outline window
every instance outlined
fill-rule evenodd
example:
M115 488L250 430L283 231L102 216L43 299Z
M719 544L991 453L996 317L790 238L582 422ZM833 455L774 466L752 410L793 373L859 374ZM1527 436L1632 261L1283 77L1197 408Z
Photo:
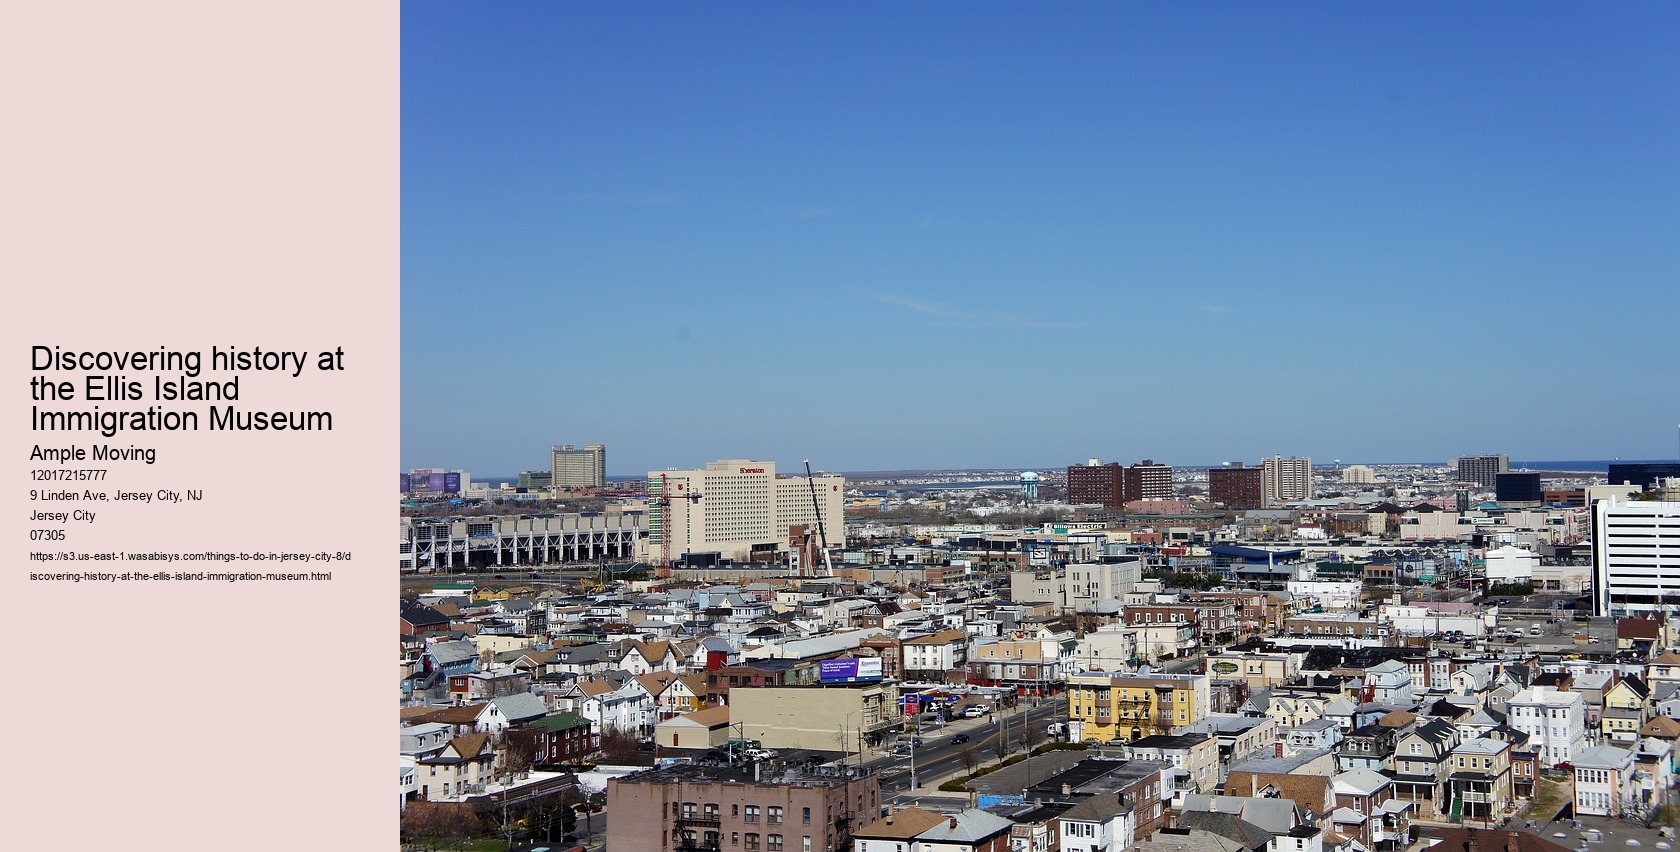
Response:
M739 832L731 832L731 845L739 845L740 840L740 836Z
M784 849L783 842L783 835L779 834L768 834L766 847L769 852L779 852Z
M777 806L771 806L767 808L767 823L772 824L781 824L783 821L783 807ZM772 835L772 837L780 837L777 835Z
M749 805L745 809L745 815L744 820L748 823L758 823L760 810L759 806ZM756 842L756 835L749 834L749 843ZM752 845L748 848L755 848Z
M807 807L802 809L802 824L807 825L811 825L811 809Z
M756 833L747 833L745 836L745 850L756 850L760 849L760 835Z
M739 804L731 804L731 817L739 817Z

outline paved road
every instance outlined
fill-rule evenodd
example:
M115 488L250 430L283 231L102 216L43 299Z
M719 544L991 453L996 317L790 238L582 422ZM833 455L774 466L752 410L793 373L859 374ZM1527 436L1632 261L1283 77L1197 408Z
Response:
M989 721L985 718L956 720L942 728L927 728L921 735L925 745L915 750L914 761L917 779L924 788L967 768L963 760L963 752L972 746L982 764L998 761L998 743L1004 743L1004 755L1019 753L1025 724L1037 727L1037 743L1050 741L1043 733L1048 722L1065 720L1066 710L1065 697L1052 697L1037 706L1018 707ZM865 766L880 767L883 792L897 792L910 788L910 758L879 754L865 761ZM954 745L951 738L957 734L969 734L970 742Z

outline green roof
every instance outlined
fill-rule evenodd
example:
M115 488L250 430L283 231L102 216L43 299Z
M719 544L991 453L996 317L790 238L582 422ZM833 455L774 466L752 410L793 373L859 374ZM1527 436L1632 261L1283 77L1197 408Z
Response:
M548 715L529 723L529 727L541 729L550 732L562 731L578 727L586 727L592 724L588 719L570 711Z

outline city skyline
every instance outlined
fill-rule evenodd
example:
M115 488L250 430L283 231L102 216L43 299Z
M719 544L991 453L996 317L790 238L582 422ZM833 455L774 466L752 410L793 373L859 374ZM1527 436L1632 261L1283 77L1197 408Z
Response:
M551 443L606 443L613 476L742 456L841 471L1063 466L1096 454L1114 460L1271 457L1441 459L1493 448L1515 459L1671 458L1675 451L1675 362L1650 345L1643 318L1675 316L1680 249L1680 68L1680 10L1667 6L1294 7L1197 9L1078 6L1050 10L743 6L664 9L659 16L595 7L454 7L410 4L403 14L403 463L508 474L540 467ZM443 388L457 388L483 409L440 405Z

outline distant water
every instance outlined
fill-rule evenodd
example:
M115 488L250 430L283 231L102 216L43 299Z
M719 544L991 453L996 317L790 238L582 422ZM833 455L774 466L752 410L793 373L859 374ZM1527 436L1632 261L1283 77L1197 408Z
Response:
M1532 470L1538 470L1607 473L1609 465L1613 463L1675 463L1672 459L1645 460L1639 459L1615 459L1611 460L1561 460L1539 461L1518 461L1514 460L1509 463L1511 469L1515 470L1525 468Z

